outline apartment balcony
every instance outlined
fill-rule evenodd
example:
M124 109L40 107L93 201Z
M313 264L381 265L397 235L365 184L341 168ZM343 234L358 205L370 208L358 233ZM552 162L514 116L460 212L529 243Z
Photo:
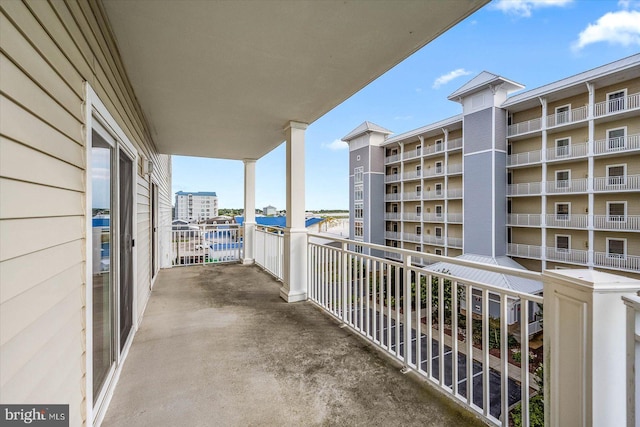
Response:
M511 184L507 185L507 196L524 196L539 195L541 194L542 184L541 182L530 182L532 183L527 183Z
M636 93L614 100L598 102L594 106L594 118L599 118L616 115L640 109L640 93ZM588 106L582 106L566 112L551 114L544 118L547 129L551 129L585 121L588 119ZM542 117L529 120L513 124L507 127L507 137L514 137L542 130Z
M396 174L385 175L385 183L396 182L400 181L401 175L396 173Z
M438 143L423 148L422 152L423 156L431 156L436 154L440 154L444 152L444 146L442 143Z
M537 259L541 259L542 255L542 247L540 246L523 244L509 243L507 246L507 255L512 256L526 258Z
M412 192L404 192L403 195L403 200L408 201L422 200L421 199L422 195L422 191L414 191Z
M542 223L542 216L539 214L507 214L507 225L511 226L530 227L540 227Z
M640 256L626 255L616 255L600 252L594 252L594 266L599 267L617 270L622 270L634 272L640 272Z
M585 193L589 191L589 178L583 178L579 179L551 181L513 184L507 185L507 196L525 196L540 195L542 187L546 187L546 194ZM628 175L622 176L597 177L593 178L593 191L598 192L623 192L640 190L640 175Z
M594 155L600 155L615 154L631 152L640 150L640 134L635 134L622 137L604 139L595 141L594 146Z
M568 193L582 193L587 192L588 188L588 178L583 178L581 179L562 180L552 181L546 181L546 189L547 193L551 194Z
M421 171L415 170L406 172L402 175L404 181L417 180L421 179L422 175Z
M446 242L446 241L445 237L425 234L423 237L423 243L426 244L434 245L445 246Z
M388 164L399 162L401 159L401 158L400 154L396 154L389 156L385 157L385 165Z
M574 249L564 249L552 247L546 247L546 256L547 260L552 261L556 261L575 264L586 265L588 262L588 251L584 250Z
M384 255L385 258L397 261L402 261L402 255L396 252L392 252L386 251L385 250Z
M541 163L542 159L542 154L541 150L536 150L527 152L512 154L507 156L507 161L506 163L508 167L520 166L531 165Z
M463 164L461 163L451 163L447 165L447 173L450 175L461 174L463 171Z
M441 213L423 213L423 221L427 222L431 222L442 223L445 221L445 216Z
M461 138L457 138L455 139L451 139L447 141L447 150L451 151L455 150L462 149L463 143L463 139Z
M447 218L447 222L452 223L462 223L463 221L463 214L461 213L447 213L446 218Z
M402 219L405 221L420 222L422 218L422 214L413 212L405 212L403 215Z
M441 189L442 190L436 190L424 191L423 194L423 200L443 200L446 198L445 193L445 191Z
M463 189L461 188L450 188L446 190L446 195L448 199L458 199L463 198Z
M427 169L423 171L422 176L425 178L427 178L439 176L443 176L445 172L444 166L435 166L437 167L427 168Z
M401 218L401 214L398 212L385 212L385 220L400 220Z
M395 240L401 240L401 234L400 232L390 231L385 231L385 237L386 239Z
M640 190L640 175L628 175L624 176L620 176L598 177L594 178L594 191L599 192L618 192L635 191Z
M407 160L417 158L421 156L422 154L422 150L420 149L413 149L415 150L410 150L403 153L403 157L402 155L403 160Z
M405 241L411 242L415 242L419 243L422 242L422 236L421 234L413 233L406 233L406 232L402 234L402 239Z
M571 228L586 229L588 225L588 215L584 214L572 214L568 215L560 214L546 214L546 227L563 228Z
M457 248L462 249L463 247L463 238L453 237L447 237L447 246L454 248Z
M546 154L546 158L548 162L557 161L563 161L575 159L586 158L588 154L589 144L586 142L582 143L578 143L568 146L563 146L551 148L548 148Z
M400 201L401 199L401 193L386 193L385 196L385 201Z
M640 232L640 215L594 215L594 228L598 230L627 231Z

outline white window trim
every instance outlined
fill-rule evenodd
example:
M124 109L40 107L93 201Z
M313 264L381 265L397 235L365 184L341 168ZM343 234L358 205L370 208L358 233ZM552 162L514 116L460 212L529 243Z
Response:
M434 227L434 236L437 238L443 238L443 227ZM440 235L438 237L438 230L440 231Z
M556 234L554 238L555 248L556 251L569 252L570 252L572 247L571 242L571 235ZM561 248L558 247L558 237L566 237L568 240L568 247L567 249Z
M625 238L608 238L610 237L606 238L606 254L607 258L626 259L627 255L627 239ZM610 253L610 241L612 241L613 240L618 241L622 241L623 243L623 252L622 256L612 256Z
M606 220L607 222L618 223L626 222L627 216L627 201L607 201L606 204ZM609 219L611 215L610 212L610 205L612 204L623 204L624 208L624 219L620 221L612 221Z
M434 165L436 170L436 172L435 172L437 175L444 174L444 163L441 161L436 161ZM438 172L438 167L440 170L440 172Z
M571 156L572 140L570 136L568 137L559 138L555 139L555 157L561 158ZM567 140L568 142L567 149L567 153L559 154L558 153L558 149L559 147L558 142L560 141L564 141Z
M627 126L622 126L620 127L614 128L610 128L605 130L605 136L606 146L608 149L609 145L610 137L610 132L615 131L623 130L623 144L622 148L625 148L627 144Z
M606 103L606 112L608 113L612 113L609 109L609 100L610 102L609 96L618 93L622 92L624 93L623 98L623 105L622 109L613 111L613 113L614 113L626 110L627 98L627 88L623 88L625 89L616 90L611 92L606 93L605 101Z
M422 227L420 226L416 226L415 231L416 229L416 234L418 235L422 235Z
M571 169L562 169L564 170L559 170L555 171L555 183L556 189L565 188L570 188L571 186ZM568 171L567 186L565 187L558 186L558 182L561 182L565 180L558 180L558 175L559 173L563 173Z
M555 124L557 125L561 124L570 123L571 121L571 104L567 104L555 107ZM566 110L567 115L566 120L562 121L559 121L558 118L560 114L564 114L564 112L557 111L564 108L567 108L567 112Z
M438 248L435 248L434 250L434 254L436 255L440 255L441 257L442 253L442 249Z
M567 221L568 220L569 220L571 216L571 202L555 202L554 207L554 214L556 218L556 220L560 220L558 219L558 215L562 215L558 213L558 206L561 205L568 205Z
M444 215L444 210L443 205L435 205L434 212L435 217L438 218L442 218ZM440 209L440 214L438 214L438 206Z
M606 179L607 185L624 185L626 184L627 174L627 164L625 163L623 164L619 164L607 165L605 166L606 172ZM618 184L609 184L609 182L610 174L609 176L610 168L614 168L616 167L623 167L623 169L622 182Z
M436 196L441 196L443 193L443 183L435 183L434 186L434 191Z

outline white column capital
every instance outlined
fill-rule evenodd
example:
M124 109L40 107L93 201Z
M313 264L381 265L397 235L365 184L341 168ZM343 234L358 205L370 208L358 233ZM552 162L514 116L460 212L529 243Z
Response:
M287 124L284 128L285 131L292 129L305 130L308 128L308 124L306 123L294 121L291 121L287 123Z
M255 159L242 159L242 160L245 165L250 164L254 164L258 161Z

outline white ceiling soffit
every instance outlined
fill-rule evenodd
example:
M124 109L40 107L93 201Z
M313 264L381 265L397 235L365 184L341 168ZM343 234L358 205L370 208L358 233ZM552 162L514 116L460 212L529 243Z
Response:
M103 4L136 95L149 122L156 145L162 153L233 159L258 159L284 141L283 129L290 120L311 123L458 22L485 4L488 0L441 0L347 1L263 0L259 1L185 0L103 0Z

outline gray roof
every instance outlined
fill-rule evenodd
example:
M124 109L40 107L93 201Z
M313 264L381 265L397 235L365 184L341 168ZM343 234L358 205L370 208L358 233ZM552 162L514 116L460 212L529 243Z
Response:
M439 262L426 267L427 270L441 272L445 272L449 273L453 276L460 278L488 284L498 287L531 294L537 294L543 291L543 283L539 281L482 270L470 267L460 266L455 264L444 262ZM511 258L504 256L495 258L487 256L471 254L465 254L455 258L464 260L507 267L523 270L527 270Z
M365 121L344 137L341 139L346 142L347 142L365 133L369 132L373 132L382 133L388 135L393 132L389 130L373 123L368 121Z
M462 97L485 88L489 85L501 84L506 86L508 92L510 92L524 88L524 86L500 76L486 71L485 70L448 96L448 100L456 100Z
M537 98L558 90L579 84L584 84L584 83L613 72L620 71L640 65L640 54L636 54L631 56L575 75L543 86L511 96L502 105L503 108L532 98Z

